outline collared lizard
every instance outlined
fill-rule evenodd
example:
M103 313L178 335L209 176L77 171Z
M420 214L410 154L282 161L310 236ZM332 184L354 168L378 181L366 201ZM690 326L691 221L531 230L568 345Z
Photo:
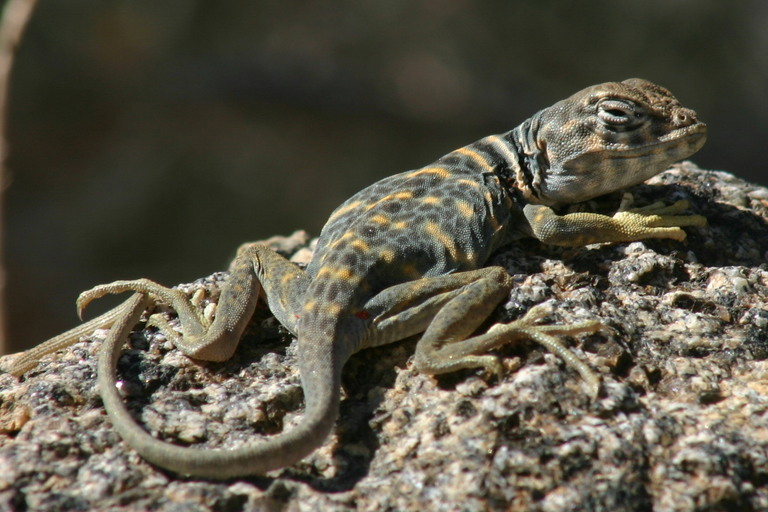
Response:
M703 216L681 214L688 206L683 200L669 206L658 203L639 209L622 209L613 216L584 212L559 214L563 208L636 185L698 151L706 140L706 125L699 121L695 112L680 105L668 90L639 78L591 86L539 112L509 132L485 138L447 154L429 166L385 178L354 195L334 211L322 231L310 264L304 271L262 244L244 244L232 263L212 321L185 294L144 279L114 282L85 291L78 299L79 312L94 299L110 293L136 292L128 301L109 312L20 355L10 371L18 376L34 367L42 356L71 344L98 327L112 327L99 356L98 375L100 393L112 423L129 445L150 462L181 474L217 479L264 473L297 462L321 445L332 429L339 411L342 366L354 352L420 334L414 360L417 370L434 375L466 368L481 368L499 375L502 365L488 351L517 339L532 339L548 348L581 374L593 396L599 392L600 378L555 337L599 330L598 320L572 325L541 325L542 311L535 306L520 319L474 334L513 286L511 276L500 266L483 267L493 252L515 231L549 244L568 246L658 238L686 239L681 227L706 225ZM126 409L115 386L117 361L126 337L150 302L168 303L178 314L184 335L178 335L161 316L151 316L148 323L159 327L182 352L193 358L220 362L231 357L254 311L262 288L273 316L298 339L299 366L306 407L302 421L296 427L261 442L230 450L182 447L157 440L137 425Z

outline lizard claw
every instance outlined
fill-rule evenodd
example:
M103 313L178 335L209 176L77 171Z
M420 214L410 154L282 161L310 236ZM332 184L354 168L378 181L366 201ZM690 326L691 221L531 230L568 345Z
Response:
M83 320L83 313L86 307L93 301L109 294L119 293L127 290L120 286L125 282L117 281L109 284L98 285L81 293L76 300L77 313L80 319Z
M137 279L133 280L121 280L106 284L99 285L92 288L81 293L76 302L78 314L82 320L82 312L88 304L94 300L109 294L116 294L131 291L150 296L154 300L158 300L173 305L185 300L186 298L181 291L167 288L148 279Z
M94 300L102 297L106 293L99 293L98 287L82 292L78 297L76 301L76 307L78 316L81 321L83 320L83 313L86 307Z
M696 226L702 227L707 225L707 219L700 215L679 215L683 212L689 209L690 205L689 201L683 199L669 205L659 201L646 206L627 210L627 213L630 213L649 217L647 224L653 227L673 227Z

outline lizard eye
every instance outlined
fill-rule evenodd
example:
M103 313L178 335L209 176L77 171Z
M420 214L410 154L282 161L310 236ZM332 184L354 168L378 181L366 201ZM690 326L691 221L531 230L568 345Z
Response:
M606 124L617 126L624 126L632 124L637 121L642 117L642 113L638 111L635 104L626 101L613 99L606 99L599 102L597 106L597 117Z

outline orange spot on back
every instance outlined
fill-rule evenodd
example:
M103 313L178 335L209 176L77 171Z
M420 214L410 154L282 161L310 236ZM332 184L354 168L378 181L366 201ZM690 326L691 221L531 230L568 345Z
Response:
M450 176L450 171L443 167L435 166L430 166L432 167L427 167L414 171L406 176L409 179L420 175L429 174L435 175L442 178L446 178Z
M329 248L334 248L338 246L341 242L349 238L357 236L351 231L347 231L341 236L336 240L329 245Z
M389 249L385 249L380 252L380 255L381 259L387 263L392 263L390 262L394 261L395 256L395 252L394 251Z
M356 201L341 207L331 214L328 220L328 222L338 217L359 207L362 203L362 201Z
M452 237L447 234L436 222L427 222L425 226L426 232L438 240L441 245L444 246L453 260L457 262L459 255L458 250Z
M491 144L502 154L506 161L514 163L518 161L517 157L512 151L508 145L510 144L497 135L493 135L485 138L484 141Z
M373 215L370 219L370 221L375 222L381 224L386 224L390 222L389 218L384 215L380 214L375 214L377 215Z
M469 158L479 165L482 168L486 170L492 170L494 166L490 164L482 154L475 150L466 147L458 149L454 151Z
M457 182L457 183L475 188L479 188L480 187L479 183L476 182L468 179L459 179L455 181Z
M468 203L464 201L456 201L456 208L463 217L467 218L471 218L474 214L474 208Z
M396 200L401 199L408 199L412 197L413 193L409 191L401 191L382 197L377 201L365 207L366 212L367 211L374 208L378 206L382 203L386 201Z

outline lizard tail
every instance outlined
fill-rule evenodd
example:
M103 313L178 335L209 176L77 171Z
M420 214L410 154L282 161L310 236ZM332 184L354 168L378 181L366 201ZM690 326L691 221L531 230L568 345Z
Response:
M118 360L123 342L139 319L148 302L146 295L137 293L125 303L126 314L115 322L100 351L98 365L98 386L108 415L114 427L126 442L145 459L158 466L183 475L222 480L237 477L260 474L293 464L308 455L324 442L332 429L338 415L340 398L340 365L328 359L327 364L319 361L330 358L330 350L321 351L311 358L315 363L306 372L302 370L302 385L305 392L306 411L301 423L294 428L267 440L232 449L203 449L177 446L154 438L136 423L124 404L115 386ZM319 343L305 343L317 347Z

